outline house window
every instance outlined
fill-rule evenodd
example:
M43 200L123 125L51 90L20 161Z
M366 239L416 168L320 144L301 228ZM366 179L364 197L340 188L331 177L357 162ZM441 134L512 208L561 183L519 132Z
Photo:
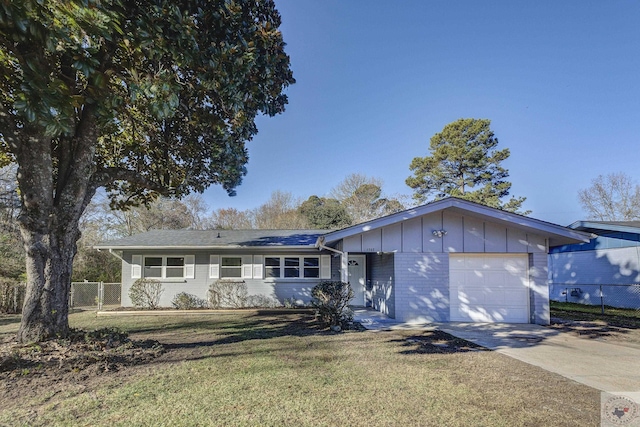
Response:
M285 265L284 272L284 278L296 278L300 277L300 270L299 266L300 264L300 260L298 257L292 258L294 257L285 257L284 261Z
M165 277L170 278L184 278L184 270L185 262L184 257L166 257L166 273Z
M162 278L162 267L163 261L162 257L146 257L144 260L144 277L151 278Z
M221 262L221 278L242 278L242 257L222 257Z
M169 256L165 256L163 257L144 257L144 278L185 278L185 257Z
M304 257L304 278L320 278L320 272L319 257Z
M280 268L280 257L265 257L265 278L279 278L281 269Z
M274 256L266 256L264 264L266 278L320 278L320 257L283 256L282 257Z

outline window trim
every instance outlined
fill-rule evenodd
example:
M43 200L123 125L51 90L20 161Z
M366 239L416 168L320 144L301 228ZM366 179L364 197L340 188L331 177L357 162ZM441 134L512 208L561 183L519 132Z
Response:
M142 255L141 274L141 278L146 278L158 280L167 280L184 281L187 277L187 259L188 255L176 255L171 254L167 255ZM154 266L157 268L159 267L161 270L161 277L147 277L145 274L146 267L145 263L147 258L161 258L162 262L161 266ZM182 277L167 277L166 273L168 268L176 270L178 266L167 266L167 258L183 258Z
M310 254L298 255L284 254L280 255L268 254L263 257L263 276L265 280L320 280L322 277L322 262L321 255L314 255ZM269 268L279 268L281 274L277 277L269 276L267 272ZM305 258L312 258L317 259L317 266L305 266L304 263ZM294 258L298 260L298 266L288 266L284 263L286 258ZM279 259L279 266L267 266L267 258L274 258ZM285 274L287 269L293 269L298 268L298 276L293 277L289 277ZM313 269L317 271L317 277L305 277L305 269Z

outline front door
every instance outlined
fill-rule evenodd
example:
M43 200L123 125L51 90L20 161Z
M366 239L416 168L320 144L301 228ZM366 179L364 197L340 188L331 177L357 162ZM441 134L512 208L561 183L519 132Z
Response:
M349 255L348 264L348 270L349 282L354 292L354 298L351 304L357 306L365 306L365 290L366 280L365 255Z

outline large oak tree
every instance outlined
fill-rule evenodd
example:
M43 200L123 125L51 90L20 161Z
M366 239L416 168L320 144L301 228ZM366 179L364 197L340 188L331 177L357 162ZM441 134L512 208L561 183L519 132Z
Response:
M247 152L244 144L257 132L254 120L258 112L274 115L283 112L287 99L282 91L294 81L279 28L280 16L271 0L8 0L0 3L0 144L8 159L17 164L21 209L19 221L26 252L28 287L18 339L25 343L68 334L68 297L73 259L77 249L79 219L98 188L105 187L110 195L113 208L153 201L157 195L181 196L220 183L231 195L246 172Z
M503 201L509 194L511 183L507 180L509 171L502 166L502 162L508 158L510 153L508 148L498 149L498 141L490 127L490 119L460 119L445 126L442 131L434 135L430 141L429 156L413 158L409 168L414 174L406 179L407 185L414 189L414 198L420 202L452 196L461 198L496 208L516 212L520 209L525 197L511 197L508 201Z

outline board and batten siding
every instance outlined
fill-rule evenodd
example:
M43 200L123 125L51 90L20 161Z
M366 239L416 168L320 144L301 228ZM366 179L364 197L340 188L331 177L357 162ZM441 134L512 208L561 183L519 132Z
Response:
M164 290L160 300L160 307L171 307L173 298L182 291L207 300L210 284L218 279L220 272L219 262L222 256L241 257L243 261L242 268L242 277L238 279L246 283L249 296L258 296L276 300L281 304L285 298L294 299L299 303L306 304L311 300L311 290L319 281L333 278L340 277L339 262L335 263L331 255L318 253L274 253L250 254L246 252L214 253L210 251L182 251L148 250L144 251L124 251L122 257L122 280L121 303L124 307L132 306L129 296L129 289L134 282L143 275L143 260L145 256L185 256L185 261L193 259L193 271L188 267L184 270L187 277L180 279L158 279L162 284ZM320 256L320 279L284 279L264 278L264 255L291 256Z
M347 237L343 240L342 251L361 253L382 252L407 253L446 253L453 252L476 253L547 253L547 242L544 237L506 226L469 215L463 215L452 212L439 212L410 219L378 229L366 231L356 235ZM433 230L445 230L446 234L442 237L433 236Z

